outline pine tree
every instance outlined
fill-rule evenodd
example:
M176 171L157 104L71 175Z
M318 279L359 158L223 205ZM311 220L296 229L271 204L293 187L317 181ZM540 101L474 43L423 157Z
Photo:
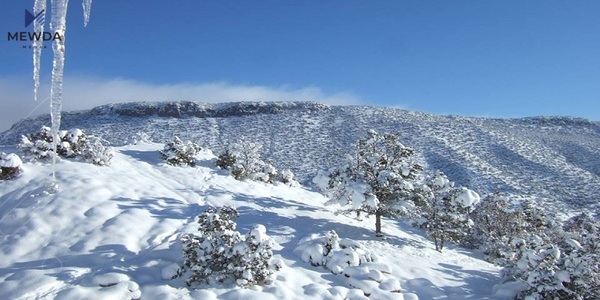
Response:
M188 285L216 282L223 282L229 279L235 280L236 284L242 286L247 286L255 284L265 284L269 282L275 268L271 265L272 251L272 243L266 233L266 229L263 225L257 224L243 237L237 230L235 220L240 215L235 208L225 206L220 208L209 208L199 216L199 222L198 235L190 234L182 237L181 242L183 246L184 262L184 268L180 275L191 273L186 281Z
M234 154L229 151L229 149L226 149L223 153L219 155L215 163L216 163L217 167L228 170L235 166L236 162L236 158Z
M348 165L344 168L331 171L325 178L315 178L321 187L331 199L330 203L338 203L351 206L347 211L353 211L357 213L364 212L369 215L375 215L375 226L377 235L381 235L381 218L400 214L410 206L414 186L422 167L414 161L414 150L403 145L398 134L379 134L373 130L369 130L367 138L359 140L356 145L354 155L349 161Z
M175 136L174 135L173 139L164 146L163 150L159 151L160 157L164 160L169 164L176 166L195 166L196 161L196 157L202 149L200 146L188 140L185 144L179 137Z

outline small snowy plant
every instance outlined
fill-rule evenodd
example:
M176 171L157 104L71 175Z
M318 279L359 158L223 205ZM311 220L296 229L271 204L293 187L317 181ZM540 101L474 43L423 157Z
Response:
M235 166L236 162L236 158L234 154L230 152L228 148L225 151L218 156L216 161L215 163L218 168L226 170L231 170L231 168Z
M97 137L90 135L86 135L81 129L72 129L59 131L56 137L57 141L56 153L61 157L73 159L82 159L90 163L98 165L109 165L113 155L113 151L111 147L106 146L107 142ZM52 137L50 128L44 126L36 133L26 136L22 136L21 141L18 145L19 149L27 155L39 159L50 159L54 156L53 145L54 138Z
M248 140L243 137L240 141L232 145L232 150L227 149L223 153L219 155L215 163L221 169L229 170L231 174L235 179L240 180L249 179L274 184L278 181L290 186L295 186L299 184L294 180L294 175L289 169L279 172L271 160L263 161L261 158L262 145Z
M173 139L164 146L163 150L159 151L161 159L163 159L167 163L171 165L178 166L195 166L196 162L196 157L202 149L200 146L190 141L184 143L179 137L175 136Z
M7 154L3 152L0 152L0 180L8 180L13 179L17 176L22 173L22 162L20 158L16 154L10 153L12 154Z
M135 145L139 144L150 143L151 142L151 138L147 133L140 131L138 132L137 132L132 136L125 141L126 144L130 144Z
M294 179L294 175L293 172L289 169L283 169L277 176L276 181L278 181L283 183L289 186L297 186L300 184Z
M261 158L262 144L257 143L249 140L244 137L242 137L239 142L232 145L232 152L235 157L235 162L231 170L232 174L236 179L240 180L248 178L253 179L265 178L264 169L265 163Z
M272 244L266 233L266 228L262 225L255 225L244 237L237 231L234 219L240 215L235 208L225 206L220 208L209 208L199 216L199 235L185 235L182 239L184 258L184 268L182 274L189 274L186 284L191 285L204 283L233 281L240 286L261 285L269 283L274 270L278 270L282 266L272 264Z
M349 239L342 239L332 230L323 235L312 235L301 240L295 251L304 261L314 266L323 266L335 274L338 274L348 267L360 265L367 262L373 262L377 260L376 256L370 251L366 249L356 242Z
M34 157L40 159L45 159L52 158L54 154L53 149L53 138L50 132L51 130L49 127L43 126L39 132L31 134L28 136L21 136L21 141L18 145L18 148L26 154ZM60 142L57 146L57 152L60 153L58 150L61 145Z
M320 173L313 181L323 192L327 196L331 199L327 204L338 204L348 207L347 212L364 212L368 215L375 215L375 231L377 235L381 235L381 218L393 216L406 213L412 209L412 201L415 184L419 177L422 167L414 161L414 150L403 145L398 134L380 134L370 129L367 138L358 141L355 147L355 153L348 161L347 166L337 169L333 169L327 174Z

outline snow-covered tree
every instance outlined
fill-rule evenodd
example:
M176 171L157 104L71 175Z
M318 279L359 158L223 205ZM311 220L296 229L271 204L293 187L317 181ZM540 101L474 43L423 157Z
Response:
M518 298L525 299L537 300L548 299L555 299L556 296L559 299L568 299L560 291L562 286L561 275L559 266L559 262L561 258L561 250L555 245L546 243L542 238L536 237L528 241L522 240L516 240L514 243L518 250L516 264L505 271L507 275L527 283L528 288L520 293Z
M199 235L190 234L183 236L181 240L183 245L184 261L184 271L180 274L191 273L186 283L189 285L214 282L224 282L230 279L240 286L247 286L255 284L265 284L269 282L274 269L279 269L271 264L272 253L270 240L266 233L266 228L262 225L256 225L243 237L236 229L236 224L234 220L240 215L235 208L225 206L220 208L209 208L199 216Z
M51 134L51 130L48 126L43 126L40 131L29 135L30 136L21 136L21 141L18 145L18 148L26 154L34 157L40 159L49 159L54 156L53 143L53 138ZM57 144L57 153L61 153L60 149L61 143Z
M22 173L22 162L18 155L13 153L7 154L3 152L0 152L0 180L9 180L14 178Z
M367 138L357 141L354 155L349 161L347 166L341 169L331 170L329 174L317 176L314 181L331 199L328 204L337 203L350 206L349 211L364 212L370 215L375 215L375 226L377 235L381 235L381 217L397 215L408 210L412 207L412 197L414 186L422 167L414 161L414 150L403 145L398 134L380 134L373 130L369 130Z
M217 167L221 168L222 169L229 170L235 166L236 162L236 158L234 154L229 151L227 148L224 152L219 155L215 163Z
M125 143L128 144L136 145L139 144L147 143L151 142L151 137L145 132L140 131L138 132L137 132L126 140Z
M271 262L272 255L272 244L270 239L266 233L266 226L259 224L253 226L243 239L235 244L232 249L233 254L232 259L228 267L229 272L231 272L236 279L236 285L245 286L256 284L265 284L271 281L270 277L273 273L273 269ZM282 268L280 265L273 268Z
M428 234L434 241L436 249L441 252L446 242L458 243L467 235L472 223L469 217L469 213L473 210L474 205L479 201L479 195L473 191L463 187L454 187L454 183L449 180L443 172L437 172L428 178L423 186L418 189L415 198L415 202L422 214L423 221L420 225L426 229Z
M290 186L294 186L298 184L294 179L294 175L291 171L286 169L280 174L270 159L265 161L261 159L262 153L262 145L242 137L240 141L233 144L230 151L228 149L217 157L216 165L220 168L230 170L232 176L238 180L249 179L269 183L281 182Z
M506 280L522 282L526 287L516 298L521 299L600 299L600 238L598 234L599 222L588 214L580 214L566 221L564 225L564 230L558 229L545 217L533 203L529 202L523 205L528 211L526 214L530 229L532 233L525 234L523 238L514 239L513 244L516 250L514 259L508 262L503 272Z
M487 196L476 205L470 217L473 222L469 235L469 247L474 248L481 248L487 256L488 260L500 265L506 265L507 261L513 259L516 253L513 244L513 240L524 237L530 226L526 224L525 215L520 211L511 209L507 198L497 193L487 195Z
M261 154L263 146L259 143L251 141L244 137L242 137L239 142L232 144L232 152L236 159L236 161L232 169L232 175L238 180L246 178L256 179L264 177L263 168L265 163L261 158Z
M159 151L161 159L165 160L169 164L176 166L195 166L196 162L196 157L202 149L200 146L190 141L184 142L178 137L174 135L173 139L164 146L163 150Z
M109 165L113 156L113 152L112 148L107 146L108 142L92 135L87 135L80 129L73 129L59 131L57 137L58 142L56 152L58 156L66 158L78 159L79 158L96 165ZM51 128L44 126L36 133L26 136L22 136L18 148L25 154L38 159L50 159L54 156L53 143L54 138L51 135Z
M571 291L582 299L600 299L600 222L588 213L584 212L571 218L564 223L564 238L561 244L563 255L563 269L570 278L564 278L563 283L566 289Z
M284 169L280 172L279 172L276 178L276 181L278 181L290 186L298 186L299 184L294 178L296 177L290 169Z

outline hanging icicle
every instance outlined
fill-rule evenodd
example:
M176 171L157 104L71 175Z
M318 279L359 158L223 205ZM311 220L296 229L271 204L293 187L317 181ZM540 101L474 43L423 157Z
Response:
M50 97L51 135L53 138L53 148L52 177L51 190L57 190L55 169L57 154L58 133L61 125L61 119L63 95L63 81L65 57L66 19L68 0L51 0L51 16L50 29L61 37L53 40L53 61ZM33 48L34 51L33 56L34 69L33 73L34 83L34 97L37 101L37 96L39 85L40 64L41 60L42 41L34 41ZM88 25L90 14L92 0L83 0L84 18L84 26ZM46 0L35 0L34 7L34 11L36 15L46 9ZM43 26L44 20L36 20L34 27L36 32L43 32Z
M34 39L33 44L33 69L34 91L34 101L37 101L39 88L40 69L41 59L42 46L43 40L41 39ZM44 14L46 9L46 0L35 0L34 5L33 11L36 16L41 13ZM44 32L44 19L36 19L34 22L34 32Z

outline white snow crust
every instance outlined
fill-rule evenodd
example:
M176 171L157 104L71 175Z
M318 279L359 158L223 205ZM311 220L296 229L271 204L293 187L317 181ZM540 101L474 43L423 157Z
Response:
M144 143L114 148L115 155L110 166L100 167L81 162L62 160L57 163L56 180L62 188L52 195L43 191L50 165L25 162L26 171L17 179L0 183L0 293L4 299L258 299L465 299L504 299L515 292L500 285L499 269L464 250L450 246L440 254L430 240L410 226L398 221L383 219L383 230L389 238L382 240L374 235L374 218L367 217L363 220L336 214L334 209L323 205L328 200L321 195L306 189L248 181L237 181L212 165L215 156L206 151L196 167L175 167L163 163L157 155L163 144ZM275 273L272 284L244 289L213 285L195 289L187 287L183 278L174 278L183 259L179 238L197 229L196 217L208 206L234 205L239 211L238 229L242 231L252 230L259 239L266 230L273 242L274 258L283 268ZM302 254L294 251L299 245L309 245L331 229L341 235L338 244L346 247L330 267L341 273L335 274L327 268L306 263ZM368 253L377 257L377 262L350 263L365 257ZM318 257L322 250L315 247L310 253ZM345 250L360 247L365 252Z

